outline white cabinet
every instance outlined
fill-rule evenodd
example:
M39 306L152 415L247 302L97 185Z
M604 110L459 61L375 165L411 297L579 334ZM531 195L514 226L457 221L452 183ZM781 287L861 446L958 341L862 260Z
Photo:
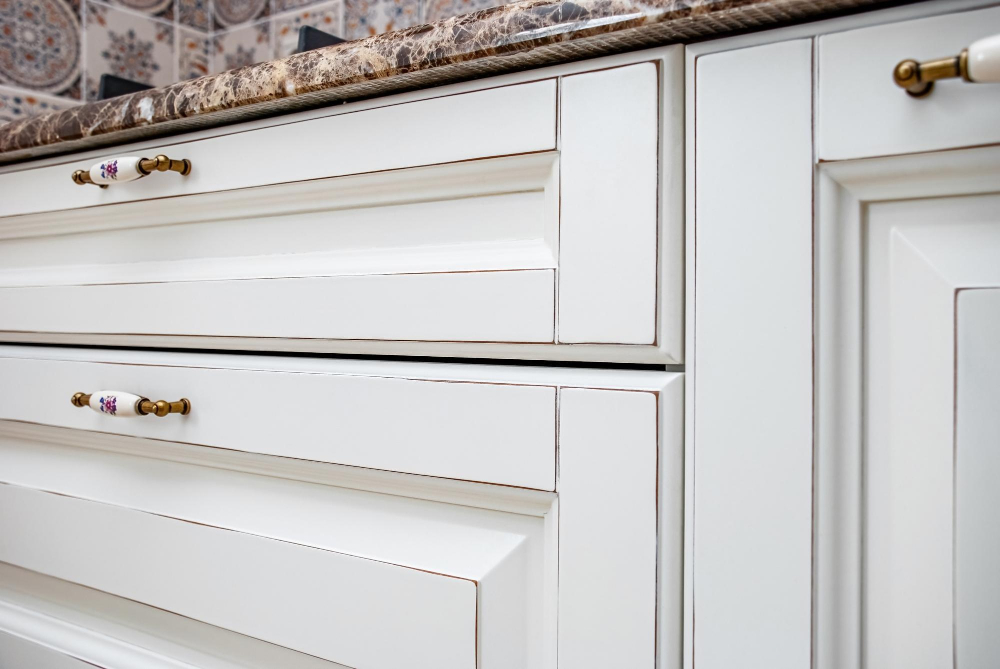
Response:
M1000 356L995 337L991 345L975 343L990 338L998 304L988 299L1000 282L1000 154L996 147L828 166L822 169L820 197L828 204L819 211L819 346L817 508L817 620L819 657L824 667L866 666L897 667L948 667L958 654L981 658L964 666L993 666L981 661L989 645L980 626L1000 623L998 611L982 603L998 593L981 566L1000 558L989 536L973 529L996 525L996 508L978 475L990 469L990 454L983 449L992 428L989 415L974 407L986 398ZM966 581L975 579L978 604Z
M976 39L1000 33L1000 12L994 7L947 13L954 5L930 3L895 12L907 20L852 19L789 31L788 37L747 37L692 48L688 58L688 148L695 149L688 173L689 300L689 438L693 475L688 662L695 669L753 666L829 669L902 669L985 668L1000 665L997 563L1000 557L996 484L998 341L1000 272L1000 85L940 81L930 96L915 99L893 83L893 67L902 60L955 56Z
M481 84L478 90L433 94L419 100L336 107L297 121L272 120L222 128L195 139L108 149L108 156L160 155L191 160L191 174L159 173L104 189L70 180L75 169L89 169L98 156L0 173L0 340L74 344L177 347L675 363L683 362L680 203L674 166L681 158L679 118L668 113L680 98L680 46L653 57L600 71L541 74L515 85Z
M299 655L359 669L393 669L404 666L438 669L554 669L558 665L597 669L627 657L627 665L652 667L658 654L679 657L682 518L682 375L658 372L564 370L368 361L277 360L231 355L83 351L5 346L0 351L3 414L0 426L0 562L58 580L58 605L72 608L77 585L107 594L112 607L124 600L284 648L293 667ZM183 393L191 402L190 414L117 418L73 406L68 399L86 383L156 396ZM28 624L37 610L3 612L17 601L4 594L0 568L0 633L14 633L64 654L96 663L104 651L50 630ZM50 582L28 583L25 596L44 599ZM146 631L130 626L128 634L158 634L155 620ZM103 666L132 669L140 665L118 661Z

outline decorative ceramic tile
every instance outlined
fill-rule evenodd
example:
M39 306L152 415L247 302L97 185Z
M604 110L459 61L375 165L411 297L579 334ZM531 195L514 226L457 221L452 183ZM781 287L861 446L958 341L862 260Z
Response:
M505 4L502 0L425 0L423 21L428 22L436 21L477 11Z
M272 49L270 35L270 21L265 21L256 24L220 33L214 34L214 44L215 50L213 66L214 71L220 72L242 67L271 59Z
M209 34L180 27L178 43L178 78L182 80L191 79L210 74L212 70L211 65L211 60L213 53L213 40Z
M419 20L419 0L345 0L345 39L358 39L415 25Z
M275 13L280 13L294 9L310 6L324 2L324 0L274 0L274 9Z
M0 124L38 114L61 110L77 103L58 97L39 94L33 91L21 90L0 85Z
M221 30L254 21L270 14L270 0L213 0L213 16L215 28Z
M98 4L90 0L87 5L87 79L88 99L95 99L100 75L106 73L157 86L167 85L176 81L174 50L174 28L171 24L134 13Z
M278 16L273 19L274 23L276 50L275 57L280 58L293 54L297 47L299 30L302 26L310 26L331 34L341 37L340 32L341 4L340 0L334 1Z
M168 20L172 20L174 16L174 4L175 0L108 0L114 4L139 12Z
M211 4L210 0L178 0L178 20L180 24L203 31L209 31L213 24L212 19Z
M0 84L59 94L64 94L79 79L81 63L81 33L78 13L67 0L0 0Z

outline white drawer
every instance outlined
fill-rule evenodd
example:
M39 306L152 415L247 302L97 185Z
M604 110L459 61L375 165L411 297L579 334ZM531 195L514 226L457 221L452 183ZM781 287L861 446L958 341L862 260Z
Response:
M654 666L657 653L680 658L682 503L681 376L669 373L495 368L483 366L361 361L276 360L232 355L82 351L3 346L0 365L0 562L93 590L282 647L289 652L361 669L434 668L538 669ZM114 417L71 405L68 399L85 382L192 404L189 415ZM25 621L4 619L4 570L0 567L0 634ZM65 655L81 657L66 635L58 635Z
M469 92L357 111L345 106L326 116L293 123L228 127L215 136L153 147L109 149L108 155L165 155L192 160L191 174L160 173L105 189L72 183L70 173L95 163L94 159L0 173L0 339L11 341L492 357L525 357L680 362L680 237L660 233L660 207L680 211L680 200L660 203L661 66L647 61L626 67ZM658 287L658 263L674 279Z
M905 58L920 61L956 56L973 41L1000 33L1000 7L984 9L878 26L822 36L818 42L817 150L820 160L835 160L939 150L1000 142L1000 84L970 84L958 79L938 81L930 95L915 99L893 83L893 70Z

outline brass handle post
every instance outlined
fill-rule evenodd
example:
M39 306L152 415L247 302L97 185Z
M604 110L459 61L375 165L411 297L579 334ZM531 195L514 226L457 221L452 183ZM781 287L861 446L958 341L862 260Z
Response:
M922 62L910 59L904 60L897 64L893 72L893 78L896 84L907 91L912 97L924 97L932 92L935 81L952 78L960 78L969 83L1000 83L1000 34L977 40L961 51L957 56Z

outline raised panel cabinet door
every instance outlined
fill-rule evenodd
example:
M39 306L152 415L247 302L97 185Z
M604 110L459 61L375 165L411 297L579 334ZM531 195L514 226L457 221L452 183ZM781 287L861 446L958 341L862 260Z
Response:
M1000 149L994 147L827 165L820 170L818 238L820 309L818 316L817 545L817 668L822 669L887 669L988 668L1000 664L995 631L1000 622L1000 583L995 576L1000 550L996 449L1000 435L996 421L1000 354Z

